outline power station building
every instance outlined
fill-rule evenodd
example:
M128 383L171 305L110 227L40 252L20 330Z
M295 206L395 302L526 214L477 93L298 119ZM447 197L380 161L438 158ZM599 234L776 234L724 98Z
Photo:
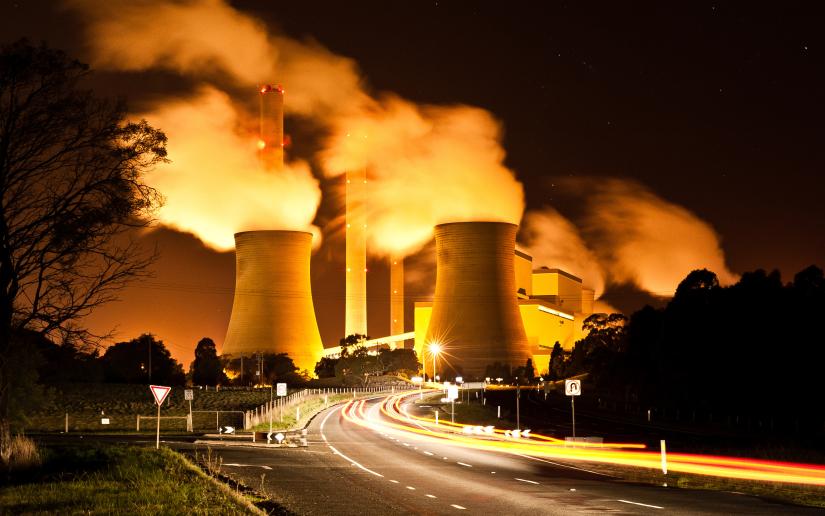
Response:
M582 335L582 321L593 312L594 292L582 287L582 279L559 269L533 268L531 256L515 249L516 225L490 222L465 222L436 226L437 268L436 291L432 302L416 302L414 311L415 339L414 346L420 360L426 361L425 370L432 361L430 345L437 344L441 350L436 357L438 372L459 373L469 377L484 377L486 367L496 362L517 366L524 365L529 356L538 375L549 369L550 352L557 341L567 352Z

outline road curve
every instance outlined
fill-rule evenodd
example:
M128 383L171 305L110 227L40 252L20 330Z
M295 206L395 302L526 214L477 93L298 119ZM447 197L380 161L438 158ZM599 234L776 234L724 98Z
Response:
M587 470L586 465L564 464L540 458L464 448L449 442L425 440L414 434L384 433L354 424L342 415L342 406L336 406L318 415L308 427L309 447L301 449L219 448L212 450L221 456L224 470L242 478L247 484L265 491L286 508L297 514L317 515L412 514L494 514L523 515L609 512L623 514L819 514L818 510L775 503L757 498L727 492L686 490L628 483ZM374 418L382 418L379 398L365 403L364 411Z

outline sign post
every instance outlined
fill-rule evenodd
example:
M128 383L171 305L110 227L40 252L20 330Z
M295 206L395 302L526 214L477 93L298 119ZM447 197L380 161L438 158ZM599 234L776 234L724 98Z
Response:
M287 394L287 383L276 383L276 395L280 398L284 398ZM283 423L283 400L279 400L281 401L280 406L280 419Z
M192 402L194 395L193 389L186 389L184 392L185 396L185 400L187 400L189 405L189 417L187 423L187 429L189 432L193 432L193 423L192 406Z
M160 419L160 408L162 404L168 395L171 390L171 387L165 386L150 385L150 389L155 399L158 408L157 417L156 449L159 449Z
M451 422L454 423L455 401L459 395L459 390L458 385L449 385L447 389L447 397L451 402Z
M565 394L571 397L572 430L572 436L575 440L575 408L574 403L575 397L581 395L581 384L580 380L565 380Z

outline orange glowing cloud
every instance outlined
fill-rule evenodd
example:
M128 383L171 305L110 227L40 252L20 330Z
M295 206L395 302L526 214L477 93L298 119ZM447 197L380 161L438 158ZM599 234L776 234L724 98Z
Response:
M533 257L535 267L546 266L552 268L560 268L582 279L584 287L594 290L596 299L602 295L605 285L604 274L595 254L585 243L575 225L550 206L541 210L527 212L522 223L520 238L528 253Z
M505 154L500 142L500 125L487 111L469 106L420 106L390 95L370 108L337 120L323 155L325 172L332 176L354 169L367 167L369 180L367 190L368 228L371 252L380 255L407 255L419 249L432 238L432 229L436 224L457 221L482 220L518 223L524 208L523 190L513 173L503 165Z
M684 207L664 200L639 183L615 179L600 179L578 183L577 189L587 192L586 212L581 225L585 239L594 251L612 283L632 283L655 295L671 296L682 279L692 270L706 268L716 273L722 285L733 284L738 276L727 268L719 236L709 224Z
M147 175L147 182L164 194L165 203L156 215L163 224L195 235L207 244L219 250L234 249L234 233L242 230L273 229L306 230L318 234L311 225L321 198L320 186L306 163L300 161L289 163L280 171L263 170L257 159L257 140L241 129L244 125L243 115L235 109L227 95L206 85L192 98L164 103L155 110L142 115L152 124L163 129L169 137L168 151L171 162L158 167Z

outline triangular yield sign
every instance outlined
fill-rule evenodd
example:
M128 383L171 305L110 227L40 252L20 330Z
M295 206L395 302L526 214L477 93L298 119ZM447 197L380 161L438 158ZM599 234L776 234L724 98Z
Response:
M150 385L150 389L158 405L162 404L170 391L171 391L171 387L166 386Z

